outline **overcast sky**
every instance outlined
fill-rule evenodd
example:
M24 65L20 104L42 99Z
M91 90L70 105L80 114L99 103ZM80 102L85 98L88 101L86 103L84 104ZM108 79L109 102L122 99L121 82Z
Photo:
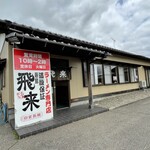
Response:
M150 0L0 0L0 19L5 19L13 21L18 23L23 24L53 32L65 35L95 43L115 48L133 53L150 57Z

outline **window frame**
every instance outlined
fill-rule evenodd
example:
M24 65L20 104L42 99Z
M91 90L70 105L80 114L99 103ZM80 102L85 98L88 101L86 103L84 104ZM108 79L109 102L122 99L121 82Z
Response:
M110 65L111 71L112 83L113 84L118 84L119 83L118 76L118 66L116 65ZM117 82L114 82L114 78L113 74L112 69L114 69L114 68L111 67L115 67L115 73L116 78Z
M108 64L103 64L104 66L104 78L105 82L104 80L104 85L110 85L114 83L112 83L112 79L111 66ZM106 77L105 70L105 66L108 66L109 68L110 74L109 72L111 83L106 83Z
M5 78L6 72L5 74L5 69L4 67L2 71L0 71L0 81L1 79L0 84L0 89L2 90L5 86L6 82L5 84L5 80L6 76Z
M130 64L132 65L128 65L124 63L103 62L102 64L102 62L100 63L92 63L93 67L94 65L95 64L97 65L100 64L102 69L102 77L103 83L101 84L92 84L92 86L102 86L121 84L127 84L138 83L139 81L138 66L134 65ZM82 61L82 70L83 82L83 86L86 87L88 86L87 69L87 63L86 61ZM106 83L105 74L105 66L109 66L110 69L111 83ZM133 82L131 81L130 68L135 68L137 71L137 81ZM115 66L117 70L116 69L117 81L116 83L113 83L112 77L112 73L111 66ZM119 67L122 67L123 68L124 78L124 82L120 82ZM125 67L127 70L127 74L128 80L125 80ZM84 64L85 62L86 64L86 65Z
M136 82L139 82L138 68L137 67L130 67L130 81L131 83L136 83ZM135 70L135 74L134 74L134 81L132 81L132 79L131 79L131 69L133 69L133 71ZM137 77L137 79L135 79ZM137 76L135 77L135 76Z
M104 85L104 79L103 75L104 77L103 69L103 65L99 63L94 63L96 64L91 64L93 71L93 81L95 81L91 84L94 86L100 85ZM98 71L98 70L97 68L97 73L94 71L96 70L95 67L96 65L97 67L100 66L102 74L101 76L103 77L99 78L103 81L100 83L98 81L98 84L96 84L96 80L98 80L99 80ZM97 75L97 79L96 78L95 74L98 74ZM92 75L92 70L91 73Z

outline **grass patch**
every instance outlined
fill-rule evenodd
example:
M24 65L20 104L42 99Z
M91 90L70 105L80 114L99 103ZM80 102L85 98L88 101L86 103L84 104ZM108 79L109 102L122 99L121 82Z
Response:
M14 130L13 129L13 134L16 140L19 140L19 137L16 131Z

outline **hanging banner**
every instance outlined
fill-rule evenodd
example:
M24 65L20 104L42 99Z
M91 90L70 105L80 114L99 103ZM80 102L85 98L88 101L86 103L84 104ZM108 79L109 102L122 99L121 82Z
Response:
M53 109L52 100L51 85L50 64L50 58L49 53L25 50L14 48L13 53L14 78L14 93L15 115L15 128L19 128L25 126L42 121L48 120L52 118L53 118Z

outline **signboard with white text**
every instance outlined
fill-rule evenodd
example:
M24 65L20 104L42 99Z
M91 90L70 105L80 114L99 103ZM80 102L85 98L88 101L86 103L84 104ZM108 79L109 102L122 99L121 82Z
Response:
M13 53L14 76L14 93L15 115L15 128L19 128L28 125L53 118L53 111L52 98L51 85L50 64L50 58L49 53L34 51L25 50L14 48Z

